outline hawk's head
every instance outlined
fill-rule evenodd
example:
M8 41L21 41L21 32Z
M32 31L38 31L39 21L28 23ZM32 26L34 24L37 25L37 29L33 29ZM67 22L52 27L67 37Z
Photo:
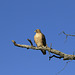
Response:
M40 33L41 33L41 30L39 29L37 29L33 32Z

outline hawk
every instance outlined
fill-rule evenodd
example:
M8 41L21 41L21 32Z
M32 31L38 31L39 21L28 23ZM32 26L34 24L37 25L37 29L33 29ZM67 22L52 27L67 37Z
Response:
M36 43L37 47L42 47L46 46L46 41L45 37L43 33L42 34L40 29L35 29L37 30L33 31L37 33L34 35L34 42ZM46 53L46 51L45 50L41 50L41 51L43 54L44 56Z

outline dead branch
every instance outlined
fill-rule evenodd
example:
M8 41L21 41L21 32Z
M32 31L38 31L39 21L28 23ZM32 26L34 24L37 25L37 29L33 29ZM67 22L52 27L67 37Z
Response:
M75 35L67 34L63 31L63 35L64 34L67 36L75 36Z
M59 32L59 36L62 32L65 36L66 35L66 41L68 37L68 36L72 36L75 37L75 35L69 34L67 34L63 31L60 33Z
M24 48L36 50L45 50L49 52L53 53L60 56L60 57L55 56L55 55L50 58L54 57L59 58L63 58L63 60L75 60L75 55L72 55L66 54L60 51L56 50L52 48L46 47L48 46L44 47L37 47L33 46L32 42L30 41L32 40L27 40L30 42L31 46L27 45L25 45L17 44L13 39L12 41L15 46Z
M33 44L31 40L30 39L26 39L30 42L31 46L33 46Z
M51 58L55 57L61 59L62 57L54 55L53 55L49 57L49 60L51 60Z

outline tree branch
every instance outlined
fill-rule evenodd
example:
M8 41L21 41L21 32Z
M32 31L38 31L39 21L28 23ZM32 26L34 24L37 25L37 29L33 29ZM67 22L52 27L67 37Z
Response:
M30 39L26 39L30 42L31 46L33 46L33 44Z
M67 34L63 31L60 33L59 32L59 36L62 32L65 36L66 34L66 38L67 40L68 36L74 36L75 38L75 35Z
M67 36L75 36L75 35L67 34L63 31L63 35L64 34Z
M75 60L75 55L69 55L57 50L50 48L46 46L47 47L37 47L33 46L32 42L30 42L31 41L30 39L30 41L28 40L30 43L31 44L31 46L27 45L25 45L17 44L13 39L12 41L15 46L24 48L36 50L45 50L49 52L53 53L60 56L59 58L63 58L63 60ZM57 55L56 57L55 55L50 58L55 57L57 58Z
M53 55L49 57L49 60L54 57L61 59L62 57L54 55Z

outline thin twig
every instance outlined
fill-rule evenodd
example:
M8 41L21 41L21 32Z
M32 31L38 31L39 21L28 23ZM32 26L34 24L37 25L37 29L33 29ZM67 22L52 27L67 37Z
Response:
M68 37L69 36L74 36L75 38L75 35L70 34L66 34L63 30L60 34L59 32L59 35L62 33L66 35L66 41Z
M51 52L52 43L50 45L50 49L49 54L51 57L50 50ZM50 60L50 59L49 58L49 60Z
M67 36L75 36L75 35L67 34L63 31L63 35L64 34Z
M65 66L55 75L57 75L65 69L69 62L73 61L71 60L67 62L66 62Z

